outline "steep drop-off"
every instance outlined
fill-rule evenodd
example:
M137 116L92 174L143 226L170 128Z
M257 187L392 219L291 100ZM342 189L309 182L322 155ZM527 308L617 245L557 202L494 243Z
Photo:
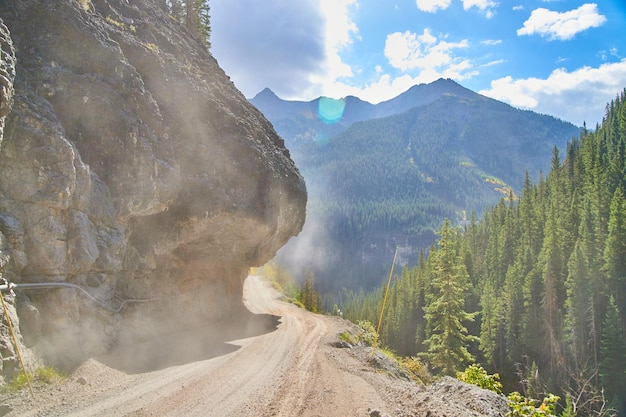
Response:
M151 0L129 2L122 0L0 0L0 16L11 33L17 59L13 108L7 117L0 152L0 231L4 237L3 252L10 257L2 275L15 284L60 282L77 285L119 313L107 310L74 288L17 289L15 302L24 342L49 363L67 367L88 356L102 353L117 345L137 342L230 317L242 311L242 283L248 267L265 263L292 236L298 234L304 222L306 198L305 183L271 124L239 93L204 46ZM4 362L12 359L2 352Z

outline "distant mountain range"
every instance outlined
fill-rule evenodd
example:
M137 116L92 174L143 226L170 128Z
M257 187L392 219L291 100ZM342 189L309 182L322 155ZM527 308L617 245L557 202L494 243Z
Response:
M548 172L553 147L563 150L570 139L579 135L580 128L551 116L520 110L473 92L448 79L440 79L432 83L417 85L395 98L375 105L351 96L339 101L322 97L307 102L282 100L267 88L250 100L272 123L285 142L307 183L309 201L304 232L279 252L279 260L298 275L313 271L322 291L334 292L343 287L354 290L379 285L391 261L396 247L400 249L400 264L416 264L418 249L434 243L435 233L445 217L462 224L473 210L479 218L485 208L496 203L500 198L519 193L526 173L536 180L541 170Z
M451 95L461 98L470 98L478 95L449 79L440 79L430 84L422 84L414 86L402 94L390 100L375 105L350 95L343 100L344 110L341 118L335 122L329 122L320 117L319 110L328 99L322 96L310 101L293 101L283 100L277 96L268 87L249 100L272 122L277 131L289 144L293 145L301 141L312 140L325 140L349 128L353 123L368 120L382 118L403 113L416 107L430 104L445 95Z

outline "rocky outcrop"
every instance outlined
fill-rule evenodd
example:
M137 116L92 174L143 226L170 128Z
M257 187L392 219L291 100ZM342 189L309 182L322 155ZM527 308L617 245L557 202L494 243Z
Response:
M0 145L2 141L2 134L4 130L4 122L12 107L13 101L14 89L13 84L15 76L15 52L8 28L4 24L0 18Z
M9 0L0 2L0 15L11 32L17 60L13 111L8 115L0 151L0 230L6 238L6 252L11 256L3 275L14 283L66 283L82 287L88 294L75 288L17 289L16 303L25 342L53 365L66 367L116 345L133 343L235 315L242 310L241 289L248 267L263 264L292 236L298 234L304 222L306 195L304 182L272 125L236 89L201 42L188 33L152 0L127 1L123 0Z
M6 117L10 112L13 104L15 69L15 51L9 31L0 18L0 147L2 142ZM17 323L17 316L13 304L5 303L0 313L0 381L4 381L4 376L13 374L18 367L18 362L15 347L10 337L9 323ZM0 271L8 264L10 257L7 248L7 244L6 237L0 228ZM0 280L2 277L1 271L0 273Z

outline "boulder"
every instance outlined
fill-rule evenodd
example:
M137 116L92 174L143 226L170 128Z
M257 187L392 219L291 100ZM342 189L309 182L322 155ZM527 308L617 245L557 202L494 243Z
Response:
M0 16L10 31L16 53L5 35L0 40L3 50L0 71L0 116L7 116L0 151L0 231L6 236L4 277L17 284L65 283L71 286L18 291L17 309L30 315L21 325L37 327L23 330L31 347L50 364L66 368L118 345L141 342L239 314L243 309L241 288L249 267L265 264L290 237L299 234L305 219L306 187L283 142L267 119L237 90L204 45L160 8L157 1L91 0L10 0L0 3ZM13 106L9 113L12 89L5 79L15 67Z

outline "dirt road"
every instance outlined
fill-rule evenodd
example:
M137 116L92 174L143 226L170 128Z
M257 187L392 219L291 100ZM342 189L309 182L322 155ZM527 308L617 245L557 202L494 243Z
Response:
M128 373L109 367L98 361L89 360L65 381L55 387L38 390L35 400L23 398L21 403L14 398L9 416L256 416L369 416L369 409L385 410L392 406L380 396L381 389L377 382L382 375L362 369L363 365L352 355L330 344L348 324L339 319L310 313L279 300L279 294L266 282L259 277L250 276L244 286L244 301L251 313L281 316L276 329L257 336L229 341L233 351L210 359L196 361L149 372Z

